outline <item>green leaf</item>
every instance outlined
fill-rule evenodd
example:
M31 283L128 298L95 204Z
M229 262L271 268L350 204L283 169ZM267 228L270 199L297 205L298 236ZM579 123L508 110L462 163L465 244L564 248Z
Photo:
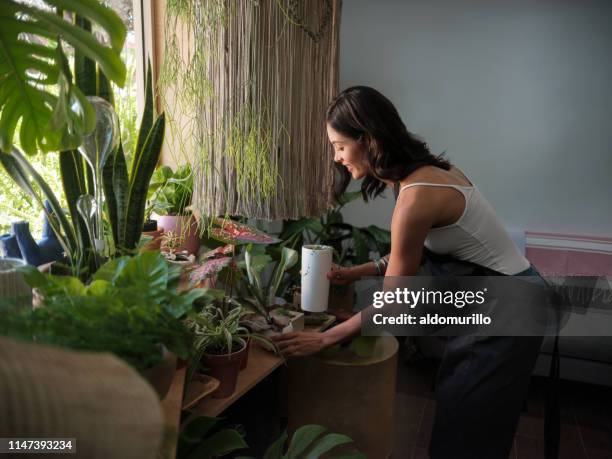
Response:
M109 282L114 283L118 277L122 274L123 270L130 259L127 255L123 257L120 257L110 260L101 266L96 272L93 276L93 280L105 280Z
M355 264L361 264L366 263L369 259L369 252L366 239L359 228L352 228L353 247L355 252Z
M202 416L199 416L188 420L182 428L180 433L181 439L193 443L199 443L214 426L219 422L219 418Z
M366 455L357 450L351 450L351 451L335 454L329 459L367 459Z
M263 459L282 459L283 455L284 445L288 437L286 430L266 451Z
M297 251L283 246L281 260L277 265L274 270L270 284L269 293L270 299L276 295L281 282L283 278L285 272L290 269L298 262L299 256Z
M247 448L248 446L239 432L233 429L227 429L215 433L206 438L192 453L187 456L187 459L206 459L218 457L240 449Z
M319 425L310 424L301 427L296 430L292 437L287 454L288 458L298 458L311 445L313 441L323 433L326 429Z
M92 32L69 22L56 14L25 3L12 0L1 0L0 5L0 17L3 23L0 32L0 149L8 151L12 148L17 127L20 123L20 137L25 153L32 155L38 150L46 152L74 149L82 142L82 136L93 124L91 106L77 87L72 85L67 67L54 50L61 50L60 44L65 43L74 48L77 56L86 56L98 63L107 76L121 87L125 81L126 69L120 57L120 51L125 39L125 28L115 13L110 9L94 0L47 0L48 4L60 6L66 12L80 13L84 20L92 19L109 35L113 48L106 47L95 38ZM81 106L81 113L75 113L71 108L74 103ZM77 71L83 70L83 66L77 65ZM24 39L25 34L33 38Z
M64 192L70 215L79 243L82 248L83 253L88 253L91 247L91 242L89 238L86 226L82 218L78 212L76 204L78 199L81 195L87 194L87 186L85 180L83 160L81 155L74 150L60 152L59 157L60 171L62 182Z
M374 353L375 348L377 341L377 337L373 336L360 336L353 339L350 345L350 349L359 357L366 358L371 357Z
M335 433L331 433L326 435L315 443L314 447L309 452L305 457L305 459L318 459L322 455L334 448L343 444L349 443L353 441L351 438L345 435Z
M351 192L346 192L340 197L339 202L340 207L341 207L357 199L362 196L362 195L361 191L355 191Z
M85 290L86 295L91 296L101 296L108 293L111 287L111 283L104 280L99 279L95 280L88 285Z
M144 291L148 296L155 297L163 296L166 292L168 276L168 263L160 252L151 251L142 253L138 256L127 259L123 268L116 278L115 285L122 287L130 287L135 289Z
M44 0L49 4L61 9L66 10L78 11L79 15L86 17L91 21L95 22L99 26L108 34L111 44L114 50L120 53L122 49L127 35L127 31L120 17L110 8L105 7L98 0L79 0L76 2L73 0ZM74 6L79 6L76 10Z
M163 142L165 125L164 115L162 114L156 120L144 144L142 152L135 167L135 176L130 177L130 184L127 203L124 227L125 227L125 248L129 250L134 248L138 242L143 227L147 193L147 189L152 175L160 156Z
M132 163L131 177L135 177L138 171L136 166L139 164L144 151L144 145L153 125L154 109L151 63L149 58L147 62L147 68L145 88L145 101L143 113L141 120L140 126Z

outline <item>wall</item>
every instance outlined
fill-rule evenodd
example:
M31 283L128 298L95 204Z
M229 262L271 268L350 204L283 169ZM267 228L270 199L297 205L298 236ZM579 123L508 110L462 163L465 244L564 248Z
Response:
M467 173L493 205L506 225L529 230L602 235L612 233L612 51L612 2L591 0L578 2L567 0L485 0L387 1L344 0L341 27L340 88L361 84L375 87L395 103L409 129L425 139L434 152L446 151L449 158ZM376 223L383 226L390 220L394 200L389 198L366 205L360 202L346 207L347 221L361 225Z

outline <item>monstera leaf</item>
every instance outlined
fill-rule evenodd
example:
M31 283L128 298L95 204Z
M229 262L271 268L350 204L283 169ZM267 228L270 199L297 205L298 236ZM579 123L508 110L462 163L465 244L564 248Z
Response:
M45 9L12 0L1 0L0 5L0 141L0 150L10 152L19 126L19 141L26 154L33 154L37 151L57 151L75 148L81 143L82 136L93 128L95 119L93 110L83 94L72 82L72 78L62 45L68 45L76 51L96 62L103 73L118 85L123 86L126 74L126 68L120 57L127 30L117 14L96 0L44 0L49 8ZM72 23L69 19L77 14L82 18L95 24L105 32L110 42L110 46L103 45L91 32Z

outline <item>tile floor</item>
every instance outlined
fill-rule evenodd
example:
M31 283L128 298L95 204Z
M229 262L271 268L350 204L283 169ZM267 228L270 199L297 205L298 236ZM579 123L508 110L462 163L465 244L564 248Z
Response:
M566 381L561 381L561 432L560 459L612 459L612 387L606 387ZM421 459L428 458L427 450L435 411L435 402L432 391L437 367L437 361L425 359L411 364L405 364L400 354L396 400L395 425L396 432L393 459ZM533 376L526 410L522 415L518 426L510 459L537 459L544 458L544 417L546 378Z

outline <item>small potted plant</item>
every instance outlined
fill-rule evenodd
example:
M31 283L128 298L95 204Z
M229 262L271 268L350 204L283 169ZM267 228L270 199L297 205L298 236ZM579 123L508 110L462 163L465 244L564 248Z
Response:
M193 303L206 293L201 289L193 289L188 292L178 293L179 269L167 262L159 252L144 252L132 257L122 257L112 260L101 266L87 285L75 277L48 275L40 272L32 266L23 266L22 271L28 284L38 290L41 296L41 308L6 311L0 324L0 334L15 338L86 351L111 352L128 362L148 380L162 399L170 386L178 358L186 359L189 355L192 336L182 320L186 315L194 312Z
M197 222L190 211L193 188L193 177L192 168L188 163L179 167L174 172L169 166L160 166L154 173L149 193L149 200L152 213L157 216L157 227L165 232L171 231L180 237L180 250L187 250L189 254L197 255L200 245L200 241Z
M240 307L234 307L226 313L216 303L212 302L204 306L200 312L188 318L186 323L194 335L194 343L195 359L193 363L193 368L197 368L200 363L209 370L210 375L220 381L219 388L213 393L212 398L223 398L232 394L235 390L238 374L247 349L245 337L249 336L249 331L239 323L246 312Z
M195 262L195 255L191 254L186 250L181 250L181 237L172 231L168 231L163 234L161 244L161 254L171 263L176 264L184 268L192 266Z
M270 256L262 252L265 249L261 246L248 247L245 252L244 269L246 273L242 285L246 291L245 295L235 301L252 312L243 319L243 323L251 330L268 336L279 333L303 331L305 323L304 314L278 296L285 272L293 267L298 262L298 255L295 250L284 247L281 250L280 260L275 265L271 273L269 282L265 284L262 278L262 271L270 265L272 260Z

